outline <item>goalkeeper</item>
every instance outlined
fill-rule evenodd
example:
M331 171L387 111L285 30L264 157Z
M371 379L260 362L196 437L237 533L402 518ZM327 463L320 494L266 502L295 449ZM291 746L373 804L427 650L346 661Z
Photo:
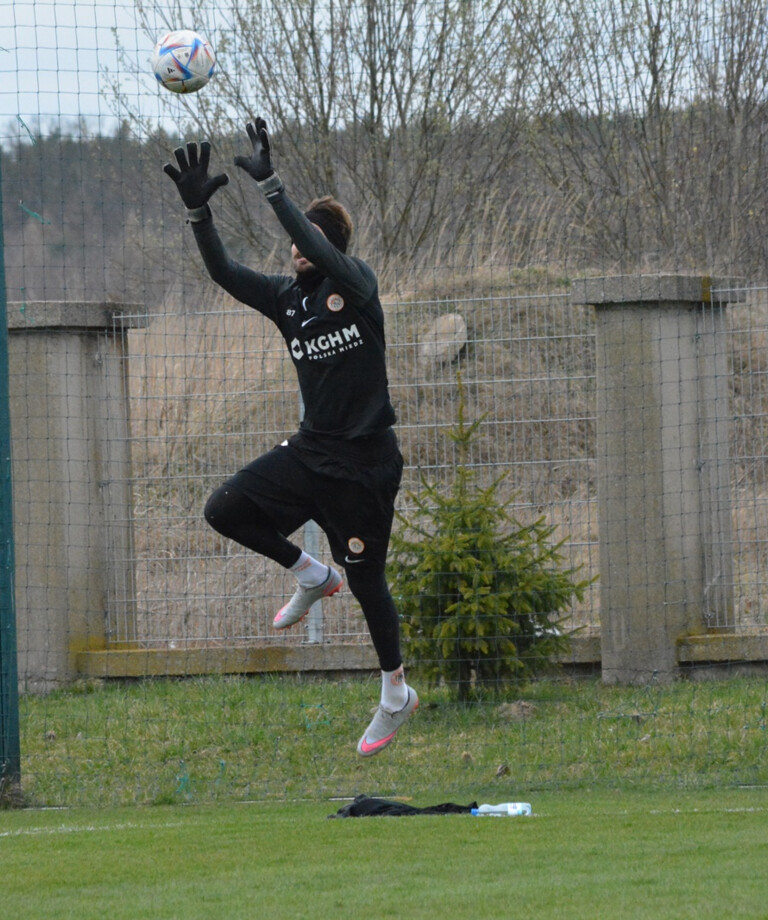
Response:
M293 276L261 273L230 259L215 227L208 200L229 179L225 173L209 177L210 143L190 143L173 151L178 165L166 164L163 171L176 183L208 273L230 295L268 317L280 329L297 373L305 414L296 433L246 466L212 493L205 507L205 519L218 532L295 573L298 590L273 619L275 629L285 629L299 622L318 599L333 595L343 586L340 572L319 562L288 538L308 521L314 519L326 534L335 563L345 571L348 586L361 606L382 671L382 701L357 746L359 755L370 756L382 751L418 705L417 693L406 684L401 657L399 619L385 576L385 564L403 462L393 427L395 416L388 392L383 315L376 276L366 262L347 254L353 225L345 208L330 196L315 199L304 214L291 202L271 161L270 142L265 121L259 118L245 127L253 149L248 156L235 156L235 164L254 178L292 242Z

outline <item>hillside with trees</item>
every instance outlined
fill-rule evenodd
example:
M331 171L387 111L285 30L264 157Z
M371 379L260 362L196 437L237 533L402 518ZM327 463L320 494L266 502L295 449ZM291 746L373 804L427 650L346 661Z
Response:
M161 169L181 140L211 139L215 169L228 171L231 181L214 199L217 221L234 257L277 267L285 266L286 247L269 210L231 162L247 143L243 124L257 114L268 117L279 171L300 204L319 193L337 194L357 219L357 251L376 264L384 286L413 288L447 272L459 278L478 266L501 272L533 268L560 279L591 273L695 271L761 280L766 277L768 228L768 12L757 0L707 6L691 0L605 2L533 0L512 4L504 0L411 0L333 0L285 7L256 0L239 0L225 9L202 3L190 12L179 2L167 15L174 21L190 21L212 38L219 58L218 75L205 91L180 101L185 125L174 138L144 115L130 93L131 79L116 82L115 110L122 113L121 126L110 136L89 136L80 129L24 135L4 145L3 178L5 253L10 299L107 299L161 303L168 295L199 296L201 276L178 197ZM151 2L137 9L138 27L153 35Z

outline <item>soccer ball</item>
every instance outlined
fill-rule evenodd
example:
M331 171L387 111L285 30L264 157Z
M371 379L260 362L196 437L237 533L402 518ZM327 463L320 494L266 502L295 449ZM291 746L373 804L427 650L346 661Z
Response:
M185 93L196 92L208 83L215 69L215 56L210 44L199 34L191 30L176 30L168 33L161 37L155 47L152 60L153 71L159 83L167 89L176 93Z

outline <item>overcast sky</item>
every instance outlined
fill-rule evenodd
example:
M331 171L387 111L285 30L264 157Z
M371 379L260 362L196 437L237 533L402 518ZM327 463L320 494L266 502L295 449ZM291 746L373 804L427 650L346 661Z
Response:
M122 46L141 65L146 75L143 79L127 78L120 88L151 110L159 89L149 69L152 45L135 24L133 1L122 0L0 0L0 139L33 127L39 123L44 127L61 118L61 127L85 117L91 131L109 131L116 123L115 115L100 91L105 84L104 69L117 74L116 33Z

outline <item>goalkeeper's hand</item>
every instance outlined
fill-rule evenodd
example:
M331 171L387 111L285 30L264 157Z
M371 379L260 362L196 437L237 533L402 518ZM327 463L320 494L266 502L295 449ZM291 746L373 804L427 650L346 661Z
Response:
M208 177L211 144L204 140L200 145L199 157L196 143L188 143L185 147L175 148L174 155L178 164L178 168L169 163L163 167L164 171L175 183L184 204L189 211L204 207L217 190L228 183L229 179L225 173L212 177Z
M236 156L234 160L235 165L245 171L257 182L263 182L276 174L271 159L271 152L270 141L266 126L266 121L262 118L256 118L254 123L249 122L246 126L246 131L252 145L252 152L250 156Z

